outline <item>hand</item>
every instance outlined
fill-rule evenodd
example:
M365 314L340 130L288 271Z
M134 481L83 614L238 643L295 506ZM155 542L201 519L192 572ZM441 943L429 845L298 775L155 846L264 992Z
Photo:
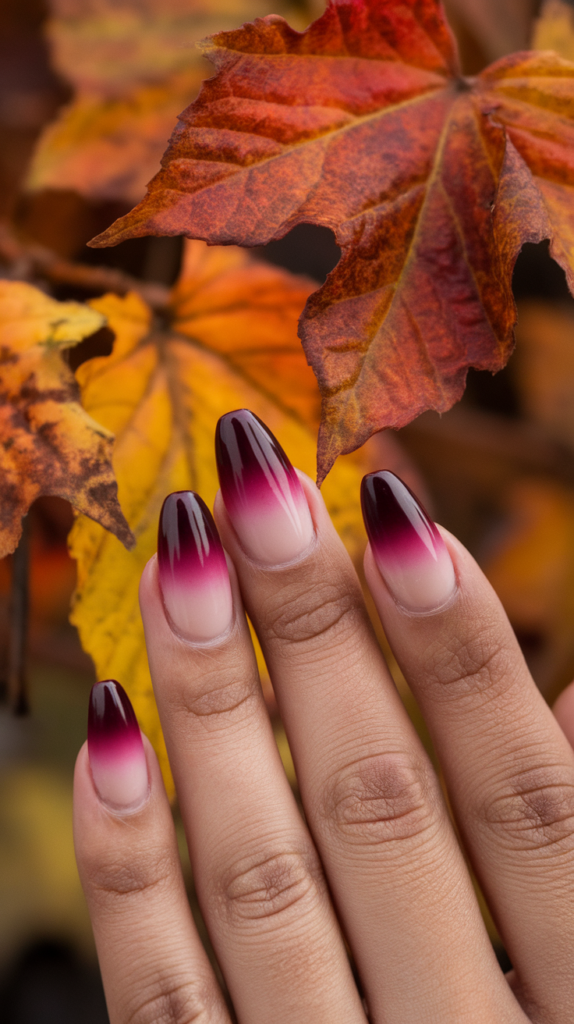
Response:
M216 439L221 486L214 511L228 564L212 519L202 500L188 491L168 496L162 511L158 551L143 573L140 593L152 678L185 828L201 908L240 1024L518 1024L570 1024L574 1013L574 752L530 676L500 603L470 555L454 538L434 526L402 483L390 473L371 474L364 483L363 505L370 542L365 561L367 581L394 653L419 703L437 750L457 826L515 968L505 978L492 950L438 780L395 689L368 620L356 575L313 482L294 472L275 440L254 416L244 411L223 417ZM112 1024L228 1024L231 1018L193 924L182 881L171 815L155 757L118 685L103 681L92 690L89 745L79 753L75 787L75 829L78 864L91 913ZM306 821L302 819L282 769L262 695L243 606L254 624L266 658L296 766ZM560 702L564 722L571 729L574 695L569 691ZM365 999L358 993L345 945L350 949Z

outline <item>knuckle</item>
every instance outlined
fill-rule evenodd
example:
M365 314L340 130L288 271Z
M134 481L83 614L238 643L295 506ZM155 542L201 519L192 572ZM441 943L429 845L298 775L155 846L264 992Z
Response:
M210 719L212 724L218 719L225 718L237 712L248 711L253 701L258 700L259 686L252 671L241 671L223 674L219 671L204 674L200 683L195 679L192 688L187 681L177 696L177 713L184 713L191 718L204 720L206 724Z
M282 917L290 912L300 914L303 903L314 904L318 894L318 871L316 866L311 864L311 858L304 853L292 851L280 851L256 860L252 858L229 871L222 883L223 900L227 915L236 921L259 921L263 919Z
M91 898L107 904L114 901L123 902L131 897L139 897L163 886L172 880L174 872L173 854L165 852L148 852L138 849L138 856L128 861L102 856L100 860L85 865L88 874Z
M125 1018L127 1024L207 1024L214 1018L211 1012L213 997L206 987L188 982L177 985L166 981L160 983L157 990L145 995L144 999L128 1011Z
M332 638L333 634L350 634L356 625L361 606L355 587L343 589L335 584L316 582L302 592L300 586L283 588L279 596L275 608L270 609L268 620L269 637L272 639L293 644L305 643L323 638Z
M387 752L368 757L339 771L328 788L324 799L322 816L331 830L335 830L345 841L363 845L378 845L397 842L419 841L433 830L438 821L439 800L436 785L427 766L402 753Z
M488 625L475 630L469 637L452 636L447 645L442 644L430 647L425 654L425 671L430 682L435 684L446 696L457 696L465 694L485 693L497 687L502 680L506 686L516 674L516 663L515 654L505 642L496 639L493 631Z
M526 770L515 776L508 783L505 791L484 802L479 814L489 828L513 848L535 851L546 849L555 851L574 850L574 773L570 767L555 765Z

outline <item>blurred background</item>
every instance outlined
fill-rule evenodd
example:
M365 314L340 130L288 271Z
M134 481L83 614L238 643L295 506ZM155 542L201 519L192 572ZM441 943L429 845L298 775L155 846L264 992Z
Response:
M18 277L18 261L57 257L93 266L105 264L159 285L171 285L178 274L181 246L179 239L141 239L107 250L88 250L86 242L139 199L157 168L177 115L193 98L210 67L194 49L194 41L219 28L231 28L260 14L279 13L300 29L322 11L320 0L269 3L259 0L3 0L0 4L0 276ZM472 550L500 595L541 692L550 703L574 676L574 307L561 272L543 245L525 247L516 266L514 288L519 314L516 351L506 369L496 376L471 371L463 401L442 418L429 413L392 437L373 442L374 458L404 475L439 520ZM66 502L46 497L36 502L29 515L30 593L25 692L18 716L8 707L7 676L10 653L10 600L14 558L0 562L0 941L0 1024L103 1024L107 1019L88 918L75 867L71 828L71 782L75 756L85 737L86 708L94 670L67 618L76 572L65 545L73 514ZM525 47L554 48L574 60L574 8L563 0L448 0L447 11L459 41L465 72L471 75L499 56ZM339 257L331 232L305 225L259 251L262 257L322 282ZM76 361L109 351L110 337L103 333L74 351ZM58 298L89 298L90 289L52 280L51 291ZM271 694L269 706L291 782L296 786ZM415 703L395 667L399 688L427 744ZM502 963L506 961L493 925L485 915ZM193 884L186 864L188 886L193 904Z

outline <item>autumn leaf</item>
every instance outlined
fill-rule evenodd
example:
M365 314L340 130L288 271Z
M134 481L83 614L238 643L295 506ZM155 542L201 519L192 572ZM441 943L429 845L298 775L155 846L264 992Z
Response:
M70 537L71 550L78 563L78 585L72 616L84 647L93 658L99 678L119 678L129 691L142 726L158 751L168 786L172 786L151 686L137 596L140 573L156 548L158 518L164 497L173 490L193 488L211 505L218 486L214 452L214 436L217 419L231 409L248 406L267 423L299 467L307 472L313 471L318 404L316 380L306 362L296 334L297 315L314 284L252 259L236 248L211 248L196 242L188 243L182 276L174 289L166 322L156 322L149 308L134 293L122 299L111 294L90 303L104 317L117 338L111 356L86 361L77 371L85 409L115 433L114 463L121 503L137 541L132 551L126 551L114 537L83 516L78 518ZM354 556L365 546L357 500L360 478L366 467L360 455L339 463L324 492L336 526Z
M323 16L302 34L292 30L282 18L272 17L214 36L205 49L218 70L181 118L159 171L142 203L92 242L98 247L149 234L180 234L248 246L265 243L305 220L334 229L342 258L321 289L309 298L300 323L300 335L322 390L323 410L318 456L320 480L340 453L352 451L377 429L402 426L426 409L447 410L462 394L469 365L495 372L505 364L512 350L515 315L510 278L521 245L551 237L551 252L574 286L574 161L574 66L549 53L521 53L502 59L471 80L461 77L455 44L437 0L332 0Z
M572 4L566 0L544 0L539 16L535 23L532 44L535 49L542 50L553 50L562 57L570 61L574 61L574 10Z
M537 0L506 0L502 3L497 0L445 0L446 12L454 27L459 23L467 37L476 42L488 60L495 60L515 50L522 49L528 45L533 14Z
M124 0L119 7L116 0L101 0L96 4L86 4L84 0L49 0L52 13L46 30L55 70L75 88L75 97L43 131L28 173L26 187L30 192L45 189L73 189L89 199L138 201L145 193L146 183L156 172L176 118L196 95L206 71L206 63L195 43L208 33L231 27L242 17L250 18L270 12L269 0ZM280 0L279 8L285 12L289 6Z
M538 685L549 701L554 700L561 689L571 681L574 668L574 639L572 629L574 610L574 490L558 482L543 478L525 477L509 483L502 496L503 519L499 520L496 540L483 564L483 569L500 598L529 659L529 665Z
M574 370L574 310L569 305L530 299L520 301L517 334L519 347L512 365L513 378L518 391L523 412L542 427L546 434L570 449L574 449L574 409L573 392Z
M80 405L78 388L72 373L62 357L62 351L97 331L105 321L102 313L75 302L59 303L27 283L0 281L0 469L2 477L2 501L0 505L0 558L15 550L21 533L21 520L38 495L59 495L129 545L132 537L117 500L117 491L111 464L113 435L90 417Z

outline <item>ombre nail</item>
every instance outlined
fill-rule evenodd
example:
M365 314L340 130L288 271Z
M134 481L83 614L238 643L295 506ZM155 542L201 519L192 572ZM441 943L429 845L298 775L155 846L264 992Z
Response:
M248 554L258 561L268 565L275 565L290 561L300 555L310 544L314 531L308 504L299 479L285 453L273 435L257 416L243 408L225 415L218 422L216 433L216 454L221 491L224 503L241 541Z
M124 689L114 679L97 682L92 688L90 696L88 722L88 754L94 784L100 798L107 805L118 810L137 808L146 798L149 788L147 765L140 729L130 701Z
M218 533L211 513L199 495L191 490L171 493L165 500L161 511L158 536L158 557L159 579L165 606L173 625L182 636L193 641L204 642L220 636L230 625L233 612L232 596L226 560Z
M453 593L456 581L452 561L439 531L407 486L394 474L387 470L366 475L362 481L361 498L364 519L376 564L386 584L397 602L411 611L429 611L442 605Z

